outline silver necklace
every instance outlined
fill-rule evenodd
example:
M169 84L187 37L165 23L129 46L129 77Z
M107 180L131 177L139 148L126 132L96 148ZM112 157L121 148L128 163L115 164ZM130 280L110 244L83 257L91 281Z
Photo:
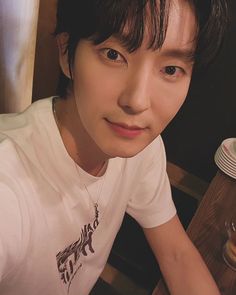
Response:
M80 178L80 180L86 192L89 197L90 203L92 203L94 209L95 215L95 220L98 220L99 214L99 209L98 211L99 204L99 200L101 196L102 190L103 192L103 187L105 182L106 174L104 176L100 183L98 191L97 198L95 201L90 193L88 188L86 184L83 182L81 173L80 173L79 169L80 169L74 161L75 165L75 167L78 174Z
M84 187L86 192L89 197L90 201L93 205L93 206L95 213L95 222L97 219L97 223L98 221L99 215L98 204L103 188L105 182L106 174L106 172L101 183L100 184L98 196L96 201L94 201L89 191L87 186L85 184L82 179L82 176L80 172L78 166L77 168L77 164L73 159L75 166L76 170L79 176L83 186ZM52 98L52 109L55 121L57 125L57 126L59 130L60 124L57 115L55 106L56 102L57 101L55 100L60 98L56 96ZM102 166L98 173L102 170L104 166Z
M52 108L53 114L56 124L59 130L59 125L60 127L58 119L56 112L55 106L56 102L56 99L60 98L56 96L55 95L52 99Z

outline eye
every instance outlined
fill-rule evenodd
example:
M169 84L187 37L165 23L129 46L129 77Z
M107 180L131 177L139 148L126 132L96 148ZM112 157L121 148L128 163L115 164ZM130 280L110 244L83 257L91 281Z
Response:
M116 50L110 49L108 49L106 53L107 57L108 58L112 60L117 60L119 58L119 54Z
M161 71L166 77L171 79L176 78L183 76L185 72L183 68L176 66L170 65L172 66L167 66L162 69Z
M105 58L113 62L116 62L121 63L126 62L125 58L117 51L111 48L106 48L101 50L103 55L105 56Z
M165 72L167 75L171 75L171 76L175 74L177 70L178 69L174 66L169 66L165 67Z

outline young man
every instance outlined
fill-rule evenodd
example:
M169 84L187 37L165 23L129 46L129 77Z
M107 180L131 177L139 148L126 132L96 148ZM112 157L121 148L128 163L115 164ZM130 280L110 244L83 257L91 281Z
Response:
M9 295L18 294L31 295L88 294L102 271L125 212L134 217L141 225L159 263L171 294L217 295L219 292L214 281L197 251L182 228L171 198L170 188L165 169L166 163L164 149L160 134L176 113L184 101L189 87L194 62L201 63L201 59L214 55L220 45L226 20L226 4L224 0L202 1L173 0L169 1L109 0L97 1L58 0L58 19L56 31L62 73L59 90L60 97L41 100L33 104L22 114L0 115L0 133L0 215L1 219L0 226L0 294Z

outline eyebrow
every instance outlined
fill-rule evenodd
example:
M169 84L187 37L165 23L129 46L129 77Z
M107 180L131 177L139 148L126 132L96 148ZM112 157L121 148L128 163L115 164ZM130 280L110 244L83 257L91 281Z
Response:
M194 62L195 58L195 51L191 49L163 49L163 51L160 51L160 55L164 56L165 57L170 57L179 59L185 62L192 63Z
M193 49L188 48L184 49L173 48L167 49L163 49L162 47L155 50L153 51L158 51L162 57L176 58L181 60L186 63L194 63L195 59L195 50ZM124 34L114 34L113 37L123 48L129 52L129 47L126 43L126 35Z

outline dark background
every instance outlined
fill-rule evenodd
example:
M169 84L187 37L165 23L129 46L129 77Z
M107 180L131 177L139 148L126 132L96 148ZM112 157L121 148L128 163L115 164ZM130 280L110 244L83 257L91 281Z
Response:
M206 71L198 74L194 74L187 99L182 108L175 118L163 133L163 138L166 146L167 156L168 160L180 166L190 172L208 181L215 175L217 168L214 162L214 155L218 147L225 138L236 137L236 39L236 0L229 1L230 19L228 29L225 35L224 43L220 52L212 64L208 67Z

